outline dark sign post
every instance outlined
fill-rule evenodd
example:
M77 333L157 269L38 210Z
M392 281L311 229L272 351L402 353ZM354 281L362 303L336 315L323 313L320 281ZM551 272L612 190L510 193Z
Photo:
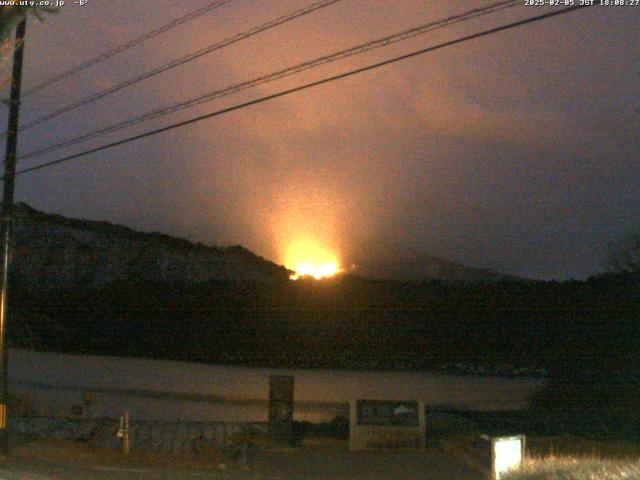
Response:
M293 438L293 408L294 376L271 375L269 385L269 434L271 442L278 445L292 445Z

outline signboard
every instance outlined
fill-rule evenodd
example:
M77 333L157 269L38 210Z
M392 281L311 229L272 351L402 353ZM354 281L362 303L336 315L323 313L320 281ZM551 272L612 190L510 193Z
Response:
M521 435L509 437L499 437L491 439L492 449L492 477L496 480L500 480L506 472L520 468L524 458L525 442L525 436Z
M363 399L350 402L350 450L418 450L424 448L425 440L425 424L424 403L413 400L375 400Z
M269 435L272 442L283 445L291 445L293 438L293 410L294 376L272 375L269 382Z

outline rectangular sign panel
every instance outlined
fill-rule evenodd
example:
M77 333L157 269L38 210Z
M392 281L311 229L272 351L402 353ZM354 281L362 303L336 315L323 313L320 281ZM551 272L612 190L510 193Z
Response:
M497 480L501 479L505 474L512 470L516 470L521 467L525 451L525 435L493 438L492 443L493 477Z
M425 442L425 426L424 403L416 400L402 400L362 399L350 401L350 450L419 450L424 448Z

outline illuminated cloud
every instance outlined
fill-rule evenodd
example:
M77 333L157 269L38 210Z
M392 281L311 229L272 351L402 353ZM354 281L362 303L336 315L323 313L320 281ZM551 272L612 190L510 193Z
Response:
M121 222L135 228L160 231L212 244L241 244L277 262L286 263L287 248L295 241L312 241L334 253L340 265L351 265L363 245L392 244L398 251L420 251L510 273L542 277L583 276L598 270L596 247L640 220L638 209L628 208L640 198L640 164L637 160L637 57L632 46L639 44L640 8L595 9L490 37L257 106L106 152L80 162L19 179L17 197L41 209L76 216ZM341 3L102 100L21 139L21 151L184 99L382 35L487 3L468 0L391 2L357 0ZM199 6L196 0L172 3L161 9L152 3L122 1L67 9L29 31L25 76L27 85L91 56ZM22 117L28 119L119 79L130 77L209 43L306 4L297 0L278 2L235 2L154 42L139 47L64 86L26 101ZM482 19L330 66L174 115L176 121L477 30L487 26L533 13L524 6L491 19ZM584 32L599 40L585 48ZM68 37L84 39L68 48ZM128 132L145 131L152 124Z

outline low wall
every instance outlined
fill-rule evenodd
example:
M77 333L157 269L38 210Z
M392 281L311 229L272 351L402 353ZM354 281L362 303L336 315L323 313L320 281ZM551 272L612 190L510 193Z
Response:
M134 421L130 421L130 436L131 448L150 449L159 450L179 454L190 454L196 452L196 442L213 447L224 448L239 444L239 440L251 435L267 435L267 425L263 423L192 422ZM9 419L9 428L11 432L61 440L78 441L97 447L115 448L121 445L122 440L116 435L119 427L118 421L114 419L77 419L42 417L22 417Z

